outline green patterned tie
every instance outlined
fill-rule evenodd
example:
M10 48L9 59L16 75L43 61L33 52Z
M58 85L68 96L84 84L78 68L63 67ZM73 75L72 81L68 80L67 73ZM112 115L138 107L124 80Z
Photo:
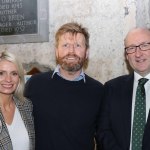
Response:
M139 81L136 93L136 98L135 102L134 115L133 123L132 136L132 150L141 150L142 148L142 142L143 136L146 120L146 100L144 84L149 80L144 78L143 78L142 77Z

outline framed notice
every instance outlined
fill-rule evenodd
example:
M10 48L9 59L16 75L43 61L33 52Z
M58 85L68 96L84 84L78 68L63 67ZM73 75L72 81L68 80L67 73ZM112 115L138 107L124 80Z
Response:
M48 15L48 0L0 0L0 44L14 43L18 43L37 42L45 42L49 40L49 34Z

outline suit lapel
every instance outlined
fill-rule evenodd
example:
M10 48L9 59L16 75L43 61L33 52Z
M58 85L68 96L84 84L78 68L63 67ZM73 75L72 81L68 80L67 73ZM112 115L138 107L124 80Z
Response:
M143 139L143 145L142 150L149 150L150 148L150 111L149 109L149 114L147 120L147 122L145 128Z
M3 114L2 113L0 108L0 149L12 149L12 144L8 130L6 124L4 120Z
M134 75L132 74L133 75L129 75L128 78L125 79L123 83L122 81L121 97L122 95L121 100L121 110L120 110L122 113L122 120L124 128L124 134L123 134L125 138L124 144L127 146L128 149L130 144L131 127L131 118L132 102L133 87L133 83Z
M26 121L27 119L25 113L25 109L26 109L23 104L25 103L18 100L19 99L14 98L14 99L16 106L18 109L20 113L24 123L25 123L26 128L27 126L27 122Z
M34 149L31 147L34 147L34 128L32 114L31 106L27 103L19 101L18 99L14 98L14 100L18 109L20 113L26 128L29 136L30 142L30 149Z

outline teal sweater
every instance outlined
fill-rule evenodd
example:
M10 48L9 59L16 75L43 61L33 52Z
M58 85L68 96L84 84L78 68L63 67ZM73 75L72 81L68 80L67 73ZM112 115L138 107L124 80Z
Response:
M78 81L70 81L63 79L56 74L52 77L52 73L47 72L32 76L29 80L26 85L25 92L25 96L32 100L33 106L33 112L35 124L36 142L36 150L93 150L94 144L94 137L98 136L97 131L98 131L100 122L99 117L101 102L103 95L103 87L101 83L97 81L86 75L85 76L86 81L84 84L84 80Z

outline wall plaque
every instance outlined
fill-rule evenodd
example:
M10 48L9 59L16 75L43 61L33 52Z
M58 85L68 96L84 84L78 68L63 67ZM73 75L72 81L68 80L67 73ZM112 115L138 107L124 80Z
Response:
M48 22L48 0L0 0L0 42L1 44L10 43L16 43L35 42L44 42L48 41L49 37Z

